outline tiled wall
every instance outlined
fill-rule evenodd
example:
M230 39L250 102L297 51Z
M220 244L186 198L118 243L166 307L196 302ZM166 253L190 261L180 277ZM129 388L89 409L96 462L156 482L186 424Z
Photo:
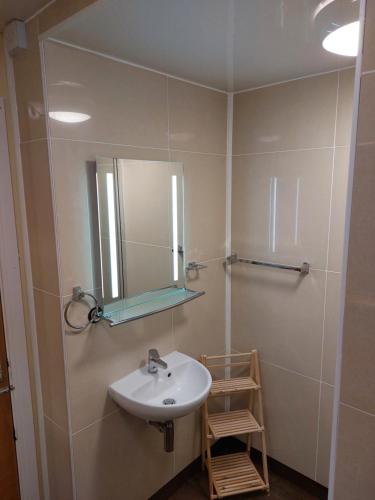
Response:
M334 496L335 500L368 500L374 498L375 494L375 336L374 328L375 320L374 310L375 288L375 221L374 217L375 203L375 22L375 0L367 0L358 125L349 235L349 246L341 375L341 391L339 409L338 436Z
M298 265L305 261L311 264L311 273L304 278L293 272L237 264L232 267L232 350L243 352L257 347L261 355L269 454L274 458L327 486L336 343L338 328L338 306L341 271L349 148L351 123L354 70L350 69L263 88L234 95L234 110L232 220L232 249L242 257Z
M205 296L183 307L115 328L102 323L78 335L67 331L54 340L56 346L64 343L69 415L69 425L55 412L49 417L48 426L57 425L67 430L71 443L76 494L79 500L111 499L122 498L125 490L134 499L146 499L199 454L199 421L196 413L176 422L176 445L174 455L163 452L163 436L146 423L120 411L108 396L107 386L144 363L149 348L156 347L162 355L176 349L194 356L207 352L222 352L224 348L224 323L225 277L223 266L225 239L226 95L78 50L47 41L44 48L48 109L71 109L88 113L93 118L81 124L69 125L50 120L48 125L54 208L59 260L59 279L53 289L49 273L41 272L38 296L45 303L46 327L54 308L48 302L65 302L70 298L72 286L79 284L86 290L95 290L95 281L90 220L91 201L88 183L92 162L98 156L183 162L184 172L186 215L186 260L204 261L209 267L198 276L191 275L190 288L207 291ZM86 308L72 308L72 320L79 323L85 320ZM58 361L51 358L44 372L49 373ZM26 171L35 171L43 162L36 162ZM64 351L61 346L55 352L59 356ZM45 210L41 216L46 217L51 213ZM31 143L37 149L40 141ZM64 399L57 398L56 405Z

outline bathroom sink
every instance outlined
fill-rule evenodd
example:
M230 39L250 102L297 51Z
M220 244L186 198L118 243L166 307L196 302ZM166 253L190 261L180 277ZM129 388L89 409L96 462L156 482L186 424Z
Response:
M157 373L153 374L148 372L147 366L138 369L109 386L109 392L111 396L118 405L130 413L145 420L163 422L187 415L199 407L207 398L212 382L210 373L204 366L194 359L179 352L175 351L161 358L169 365L167 369L159 368Z

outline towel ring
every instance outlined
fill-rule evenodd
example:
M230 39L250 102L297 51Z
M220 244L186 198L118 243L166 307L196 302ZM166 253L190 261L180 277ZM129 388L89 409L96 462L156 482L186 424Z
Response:
M73 295L71 300L65 305L64 312L64 318L69 327L73 329L78 331L82 331L87 328L90 324L94 324L99 322L102 318L102 310L98 303L97 299L94 295L87 292L84 292L80 286L78 286L73 288ZM86 297L84 296L90 297L94 303L94 307L89 310L88 316L88 320L86 324L77 326L72 324L68 318L69 309L72 303L81 301Z

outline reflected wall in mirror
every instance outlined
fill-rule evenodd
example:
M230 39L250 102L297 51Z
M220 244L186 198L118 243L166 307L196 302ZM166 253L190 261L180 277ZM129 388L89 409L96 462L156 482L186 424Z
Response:
M183 244L183 168L181 163L175 162L135 160L112 158L97 158L96 171L102 289L102 299L105 313L115 309L125 299L139 296L137 303L142 302L142 293L172 287L185 287Z

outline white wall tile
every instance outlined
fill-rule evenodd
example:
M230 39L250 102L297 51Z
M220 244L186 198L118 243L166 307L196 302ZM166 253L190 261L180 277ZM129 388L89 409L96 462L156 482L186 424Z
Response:
M92 116L89 120L73 125L49 119L51 136L69 139L83 139L136 146L167 147L168 141L167 88L167 77L114 61L110 59L50 42L45 42L45 58L47 81L48 105L49 111L68 111L84 113Z
M336 105L336 94L338 77L337 73L323 75L289 82L235 95L234 102L234 131L233 150L234 154L241 154L333 146Z
M310 379L273 366L262 362L262 383L264 395L265 424L267 439L267 449L270 456L312 479L315 479L315 465L318 419L319 383Z
M244 264L236 264L232 271L232 347L240 352L247 352L251 349L258 349L262 359L269 362L314 378L320 379L325 277L325 273L320 271L312 271L309 275L302 277L297 273L275 269L270 269Z
M324 269L326 264L327 251L333 150L317 150L275 153L264 155L252 155L233 159L233 169L232 247L240 256L295 265L309 262L313 268Z

